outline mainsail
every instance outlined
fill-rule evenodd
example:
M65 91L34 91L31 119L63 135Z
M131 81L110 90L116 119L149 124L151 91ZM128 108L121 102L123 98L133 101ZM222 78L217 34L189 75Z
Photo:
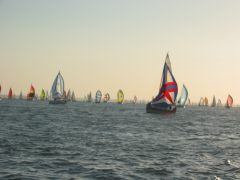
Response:
M43 100L41 101L45 100L46 95L44 89L42 89L40 96L40 100Z
M228 108L232 107L233 103L233 99L231 95L228 95L227 101L226 104L227 109Z
M215 96L213 96L213 100L211 105L212 107L216 107L216 100Z
M102 94L100 90L99 89L96 93L95 101L96 103L100 103L101 102Z
M185 85L183 85L181 95L178 101L178 106L184 107L188 97L188 93L187 89Z
M173 105L174 107L175 105L175 103L178 92L178 88L177 83L173 75L170 61L169 56L167 53L163 70L162 77L160 85L160 89L158 94L153 100L151 103L151 106L155 108L164 109L171 109Z
M117 100L118 104L122 104L124 100L124 94L122 90L120 89L117 94Z
M208 106L208 100L206 96L204 99L204 103L203 104L204 106Z
M61 72L59 72L54 81L51 89L51 97L54 99L60 99L64 97L64 80L61 74L59 73Z

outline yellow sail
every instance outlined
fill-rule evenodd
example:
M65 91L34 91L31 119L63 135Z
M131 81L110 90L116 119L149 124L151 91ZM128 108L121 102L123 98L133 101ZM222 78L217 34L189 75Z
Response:
M122 104L124 100L124 94L122 90L120 89L117 94L117 102L120 104Z
M45 92L43 88L40 95L40 100L45 100Z

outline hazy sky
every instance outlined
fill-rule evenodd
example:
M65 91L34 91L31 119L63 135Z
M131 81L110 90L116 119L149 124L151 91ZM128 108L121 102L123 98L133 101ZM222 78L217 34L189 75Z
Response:
M17 95L21 90L26 94L32 82L39 95L41 88L50 89L53 81L59 70L65 79L66 89L70 88L74 90L77 97L82 97L92 90L94 94L98 88L104 93L109 92L114 99L119 88L124 90L126 98L131 99L135 94L140 99L149 99L158 92L164 60L167 52L169 52L172 65L173 73L179 85L179 95L184 82L189 91L189 95L192 100L198 101L202 95L212 99L213 94L225 101L229 92L233 96L235 103L240 103L240 82L238 82L240 75L240 0L234 0L128 0L68 0L64 1L56 0L0 0L0 81L3 93L7 93L10 86Z

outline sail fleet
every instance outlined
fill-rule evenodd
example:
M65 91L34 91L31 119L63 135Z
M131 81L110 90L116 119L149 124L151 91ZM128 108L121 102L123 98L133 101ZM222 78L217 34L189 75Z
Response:
M178 85L173 73L169 56L167 53L165 60L158 94L153 98L151 102L147 103L146 108L146 113L172 113L176 112L177 108L183 108L193 105L189 98L188 93L188 89L184 83L182 87L181 93L177 101L178 89ZM50 94L50 98L47 90L42 89L39 98L36 93L34 85L31 83L29 91L25 98L21 90L20 94L18 99L22 100L25 99L29 101L37 100L44 101L49 101L49 104L65 104L68 102L76 102L75 92L70 90L66 93L64 81L63 77L59 71L53 82ZM210 105L207 97L201 97L199 101L198 106L211 107L218 107L223 106L230 109L233 105L233 99L230 93L227 97L226 103L222 105L222 101L214 96ZM104 96L101 91L97 89L95 96L94 101L91 92L85 96L85 101L90 103L93 102L97 103L97 104L102 102L106 103L110 101L110 94L105 92ZM120 89L119 89L116 96L116 101L119 105L124 103L124 92ZM7 99L15 99L15 95L11 87L10 87L7 95ZM137 104L137 96L135 95L131 101L133 104ZM0 83L0 100L4 99L2 93L2 87Z

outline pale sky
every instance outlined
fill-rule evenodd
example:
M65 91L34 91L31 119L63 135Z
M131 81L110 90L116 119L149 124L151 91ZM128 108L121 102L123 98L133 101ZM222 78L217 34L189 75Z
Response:
M240 0L134 0L68 0L64 1L58 0L0 0L0 84L5 95L10 87L17 96L22 90L25 95L33 83L39 95L42 88L50 90L53 81L59 70L65 79L66 89L74 90L77 97L82 97L92 90L93 95L99 89L104 93L109 92L112 98L116 98L117 91L121 88L124 92L127 99L132 99L135 94L140 99L149 100L158 93L162 70L166 54L169 51L172 69L179 88L180 95L183 82L188 89L190 99L198 102L201 96L208 96L210 103L213 95L225 102L229 92L233 97L234 103L240 104L240 84L238 80L240 76Z

